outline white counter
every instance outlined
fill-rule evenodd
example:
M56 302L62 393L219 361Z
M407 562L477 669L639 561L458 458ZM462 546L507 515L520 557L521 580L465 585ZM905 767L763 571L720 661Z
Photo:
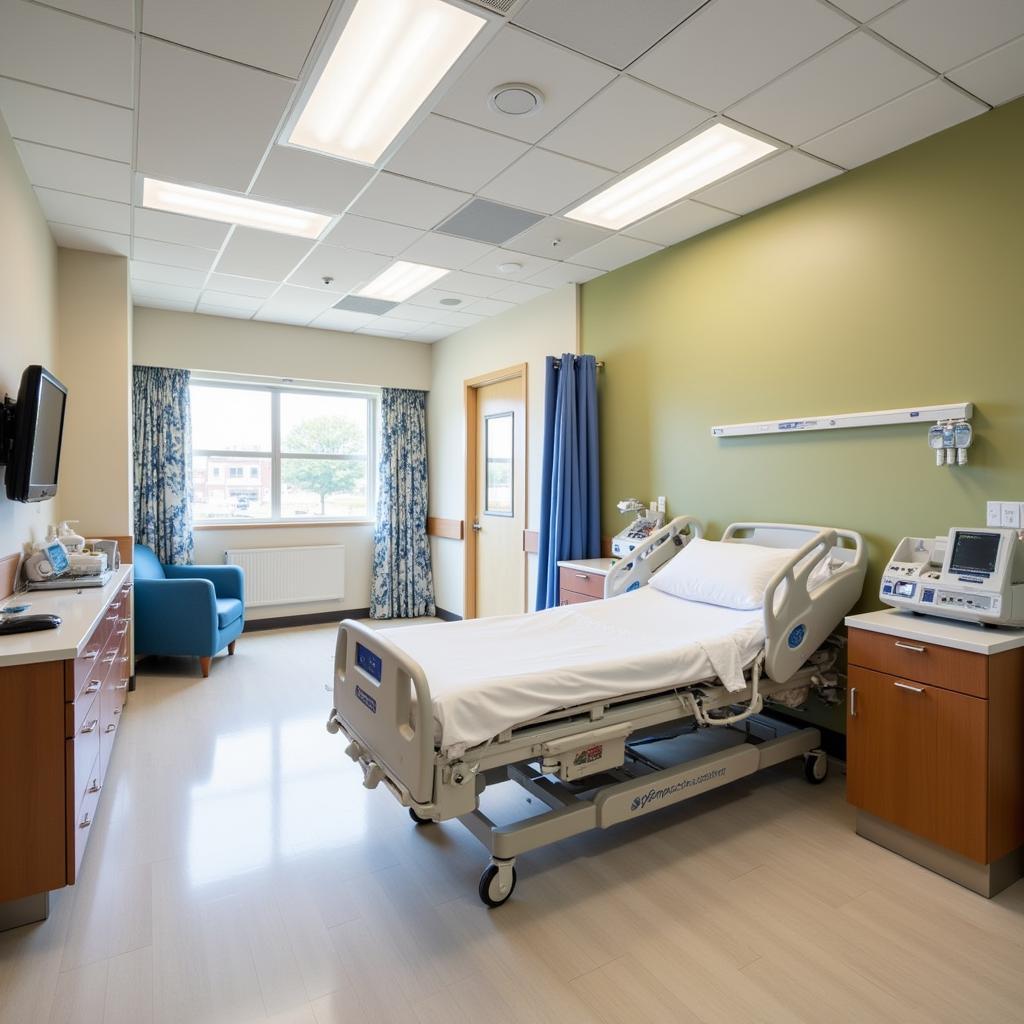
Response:
M930 616L923 616L907 611L889 609L845 617L845 624L850 628L857 628L916 641L929 642L956 649L987 655L992 655L1024 646L1024 630L987 626Z
M610 558L596 558L598 559L564 560L557 563L559 567L582 573L605 576L617 560Z
M106 607L116 595L119 588L131 575L132 565L122 565L112 576L106 587L26 592L7 598L0 607L28 604L32 606L25 614L54 614L61 617L62 625L54 629L0 636L0 667L49 661L73 659L81 653L83 645L98 624Z

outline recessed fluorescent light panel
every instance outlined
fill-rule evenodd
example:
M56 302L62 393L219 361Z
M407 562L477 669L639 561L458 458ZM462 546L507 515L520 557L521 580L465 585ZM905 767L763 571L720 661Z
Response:
M448 269L404 261L396 261L367 285L353 294L369 298L397 302L404 301L449 273Z
M613 230L618 230L759 159L778 147L719 122L688 140L569 211L564 216Z
M377 161L486 24L486 19L441 0L358 0L288 139L289 143L351 160L371 164Z
M333 218L301 209L263 202L245 197L146 178L143 187L143 206L150 208L275 232L309 238L317 238Z

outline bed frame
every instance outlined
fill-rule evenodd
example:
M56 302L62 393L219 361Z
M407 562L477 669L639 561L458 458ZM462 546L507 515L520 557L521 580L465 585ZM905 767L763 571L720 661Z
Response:
M345 752L361 766L368 789L384 783L418 824L459 819L492 854L480 880L479 895L488 906L498 906L510 897L516 881L516 856L596 827L605 828L689 798L802 754L808 781L823 782L828 770L818 728L790 728L760 717L764 699L796 687L833 685L837 651L826 640L860 596L867 566L862 536L851 531L788 524L734 523L723 533L723 543L750 543L792 549L793 555L768 585L764 601L765 645L747 672L747 688L731 693L715 679L557 710L507 730L457 756L435 747L432 697L422 668L381 633L351 619L339 625L334 672L334 704L326 728L350 740ZM607 574L606 596L614 596L647 584L653 573L703 530L693 517L680 517L658 532ZM711 727L732 730L733 745L697 758L666 765L648 758L643 748L662 738ZM498 827L479 807L485 788L506 781L514 781L549 808L548 812ZM812 571L829 558L834 574L811 592L807 584Z

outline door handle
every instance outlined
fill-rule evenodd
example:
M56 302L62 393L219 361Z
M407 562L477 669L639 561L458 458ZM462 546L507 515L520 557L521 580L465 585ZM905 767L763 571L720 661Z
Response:
M856 703L857 691L857 687L851 687L849 691L849 703L850 717L857 717L857 707Z
M896 682L893 684L898 688L918 694L922 694L925 692L923 687L916 687L906 683Z
M479 521L474 521L471 527L473 531L479 533L483 529Z
M894 642L894 646L898 648L916 653L927 653L927 648L923 646L906 643L898 640Z

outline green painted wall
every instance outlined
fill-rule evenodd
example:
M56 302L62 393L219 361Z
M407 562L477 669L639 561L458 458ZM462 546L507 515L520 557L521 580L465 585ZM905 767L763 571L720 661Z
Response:
M731 521L746 519L837 525L859 530L869 542L872 567L861 608L877 607L878 570L901 536L942 534L952 525L984 524L986 498L1024 499L1024 100L1019 100L821 185L582 286L582 348L607 362L601 381L604 533L622 528L614 503L625 496L668 495L670 512L695 514L708 522L712 538ZM955 402L974 401L976 441L968 468L936 469L923 426L893 426L815 434L716 440L709 435L712 424Z

